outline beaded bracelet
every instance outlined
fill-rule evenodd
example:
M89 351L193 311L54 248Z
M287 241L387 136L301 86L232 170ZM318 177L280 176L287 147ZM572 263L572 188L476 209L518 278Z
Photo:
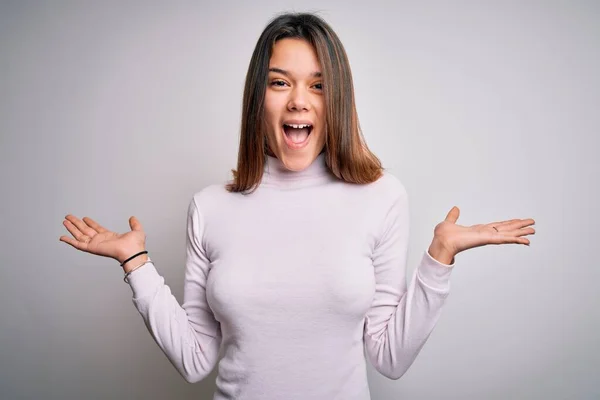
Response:
M125 283L129 283L128 278L130 274L139 268L148 263L152 263L152 260L148 257L147 261L146 261L135 267L130 270L129 272L125 273L124 277L123 279Z

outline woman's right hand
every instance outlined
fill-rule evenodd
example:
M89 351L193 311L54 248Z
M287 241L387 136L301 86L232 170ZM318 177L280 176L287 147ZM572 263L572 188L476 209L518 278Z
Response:
M69 214L65 218L64 225L74 238L66 236L61 236L59 240L66 243L79 250L101 256L113 258L121 263L128 258L145 249L145 242L146 236L139 221L133 216L128 220L132 231L121 234L107 230L89 217L84 217L82 221L76 217ZM132 260L123 266L127 273L127 264L134 263L138 263L147 259L147 255L144 254Z

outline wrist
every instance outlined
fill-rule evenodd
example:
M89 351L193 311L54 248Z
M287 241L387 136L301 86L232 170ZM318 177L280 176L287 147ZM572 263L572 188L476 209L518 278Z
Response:
M447 249L447 247L438 239L434 237L434 238L428 250L428 251L432 258L443 264L450 265L454 263L455 254Z
M150 258L146 255L148 254L143 254L129 261L123 265L123 269L126 274L142 264L146 263L149 259Z
M148 261L149 258L147 253L136 256L125 263L123 261L127 260L131 257L140 252L145 251L142 247L138 249L130 250L123 256L119 257L118 261L120 265L123 263L122 267L125 273L130 271L137 266Z

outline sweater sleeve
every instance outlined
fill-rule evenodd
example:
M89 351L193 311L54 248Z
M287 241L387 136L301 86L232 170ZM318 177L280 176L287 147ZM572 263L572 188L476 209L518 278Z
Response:
M406 190L402 187L401 193L389 210L385 218L381 232L373 251L372 257L375 277L375 291L372 303L365 317L364 338L366 354L377 371L391 379L399 379L410 367L431 333L439 317L450 288L449 279L454 263L450 265L443 264L432 258L426 250L407 288L406 281L406 266L409 230L409 205Z
M206 283L210 264L202 244L203 223L193 198L188 207L186 245L186 257L183 306L180 305L165 282L163 277L159 275L153 263L149 263L131 273L128 279L133 293L132 301L144 320L145 324L155 341L185 380L191 383L201 381L212 371L218 359L221 340L220 325L216 320L207 302L206 295Z

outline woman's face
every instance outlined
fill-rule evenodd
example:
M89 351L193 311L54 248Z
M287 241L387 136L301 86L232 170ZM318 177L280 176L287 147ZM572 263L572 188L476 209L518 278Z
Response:
M323 149L325 141L325 106L320 65L315 50L307 41L300 39L285 38L277 41L274 45L270 61L265 101L265 117L267 140L271 153L281 161L288 170L299 171L310 165Z

